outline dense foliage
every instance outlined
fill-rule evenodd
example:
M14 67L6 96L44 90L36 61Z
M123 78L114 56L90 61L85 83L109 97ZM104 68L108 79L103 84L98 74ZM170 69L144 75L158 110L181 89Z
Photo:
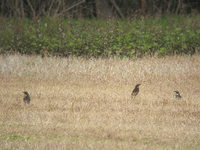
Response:
M0 23L0 53L13 53L30 54L67 56L71 55L78 56L86 56L103 57L112 56L141 57L145 55L157 55L159 56L175 54L192 54L200 52L200 16L166 16L168 17L156 18L147 18L131 20L110 20L106 21L100 20L80 20L82 19L74 20L69 20L57 18L45 18L35 21L27 19L19 20L21 19L15 19L1 18Z

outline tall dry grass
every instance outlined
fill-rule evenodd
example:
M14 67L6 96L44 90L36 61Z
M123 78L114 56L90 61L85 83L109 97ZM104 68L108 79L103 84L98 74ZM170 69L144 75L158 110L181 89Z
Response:
M0 56L0 149L64 149L106 149L110 150L115 149L178 149L182 150L195 149L200 149L200 56L177 56L161 58L146 58L134 60L114 58L106 59L102 59L66 58L43 58L35 56L27 56L13 55L11 56ZM138 96L133 100L130 96L131 91L136 83L141 83L141 90ZM30 93L32 100L29 106L24 105L22 99L24 89ZM179 90L183 97L180 101L173 98L173 90Z

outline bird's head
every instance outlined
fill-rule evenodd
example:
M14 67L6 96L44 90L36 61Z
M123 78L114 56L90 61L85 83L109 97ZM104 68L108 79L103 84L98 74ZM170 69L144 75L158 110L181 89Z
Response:
M138 87L142 84L137 84L136 87Z
M175 93L179 93L179 91L174 91Z
M22 92L26 95L28 95L28 92L26 91Z

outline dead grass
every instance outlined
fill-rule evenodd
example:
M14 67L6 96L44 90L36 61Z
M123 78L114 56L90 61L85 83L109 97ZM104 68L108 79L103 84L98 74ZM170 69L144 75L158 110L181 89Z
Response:
M181 150L196 149L200 149L200 56L178 56L162 58L147 58L135 60L113 58L107 59L92 59L88 60L81 58L42 58L34 56L25 56L14 55L10 56L0 56L0 149L24 149L28 150L53 149L79 149L83 150L88 149L106 150L119 149L127 150L134 149L176 149ZM130 99L130 94L133 88L136 83L142 83L139 95L133 100ZM24 106L22 99L24 90L29 91L32 99L30 106ZM173 90L179 90L183 97L183 100L173 100Z

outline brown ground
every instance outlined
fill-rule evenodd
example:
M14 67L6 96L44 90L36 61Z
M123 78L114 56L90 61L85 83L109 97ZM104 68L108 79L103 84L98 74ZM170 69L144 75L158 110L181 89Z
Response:
M121 149L125 150L136 149L146 149L150 150L165 149L176 149L181 150L200 149L200 56L177 56L162 58L146 58L135 60L113 58L107 59L92 59L88 60L79 58L42 58L34 56L29 57L27 56L11 55L13 56L0 56L0 149L16 149L37 150L46 149L55 150L59 149L92 150L112 150ZM32 100L30 105L24 106L22 98L24 89L30 93ZM140 92L135 99L131 99L131 92L136 83L141 83ZM173 90L179 90L183 98L180 101L173 98Z

